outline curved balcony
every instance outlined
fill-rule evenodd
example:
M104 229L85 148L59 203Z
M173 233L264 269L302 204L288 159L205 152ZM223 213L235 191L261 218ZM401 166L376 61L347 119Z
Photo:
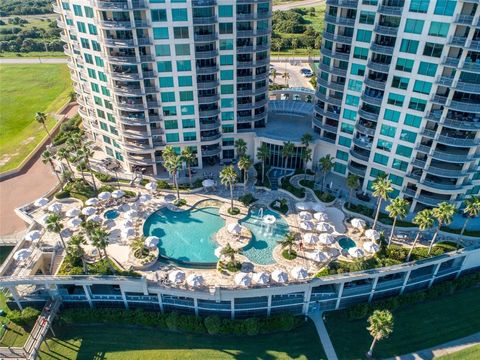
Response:
M321 121L315 118L313 120L313 124L318 127L322 129L333 133L337 133L338 129L338 126L334 126L322 123Z
M372 148L373 143L371 142L370 142L364 138L353 138L353 143L359 147L367 150L371 150Z
M250 46L237 46L236 49L237 53L252 53L254 52L254 48L251 44Z
M133 64L150 62L154 62L154 58L153 57L149 55L141 56L138 58L135 56L112 55L107 55L108 60L112 63L123 64Z
M315 108L314 108L317 113L328 118L334 119L335 120L339 120L339 113L329 112L331 111L326 111L318 106L316 104Z
M455 19L454 22L460 24L468 25L472 25L474 18L474 16L472 15L466 15L458 14Z
M149 135L145 128L144 127L144 131L129 129L128 130L124 129L122 131L123 136L126 137L136 139L145 139L149 137Z
M241 123L245 123L249 122L258 121L266 118L267 115L266 112L265 113L254 115L249 115L245 116L237 115L237 122Z
M267 72L266 72L259 74L255 75L255 79L254 79L255 81L264 80L268 78L269 77L269 73ZM237 82L239 80L238 76L237 78Z
M127 111L134 111L143 110L147 107L142 103L144 102L138 103L136 103L116 102L116 105L119 109Z
M345 8L347 8L356 9L358 5L358 0L327 0L327 5L331 5L340 7Z
M453 154L437 150L431 151L430 147L423 145L419 145L415 148L419 151L427 154L433 158L439 160L455 163L464 163L480 157L480 154L467 155L463 154Z
M388 55L392 55L394 51L394 46L389 46L381 45L374 43L372 45L371 43L370 49L374 52L375 52Z
M374 30L375 30L376 33L389 36L396 36L398 32L398 27L391 27L387 26L377 25Z
M136 0L131 2L131 7L130 4L129 5L127 1L96 1L95 3L96 7L100 10L136 10L147 9L148 7L144 1L140 0Z
M250 83L254 81L255 81L253 75L250 75L246 76L237 76L237 82L246 83Z
M193 24L196 25L203 25L214 24L217 22L217 18L216 16L212 16L210 17L193 17Z
M253 96L256 92L256 90L252 89L246 89L244 90L237 90L236 94L238 95L236 96Z
M459 67L460 60L459 58L449 57L444 57L442 63L444 65L457 68L458 67Z
M348 168L349 172L359 176L361 177L365 177L366 175L366 167L365 169L354 166L350 163L349 165L348 163Z
M237 68L250 68L254 67L254 63L253 60L247 61L238 61L237 59Z
M322 47L321 52L323 55L336 59L347 61L349 60L350 54L339 52L338 51L332 52L332 50Z
M338 106L341 106L342 102L342 99L332 97L328 97L325 95L318 92L317 91L316 96L317 98L324 102Z
M145 93L141 88L125 86L120 86L114 85L113 88L116 94L130 96L141 96L145 94Z
M220 97L218 94L214 94L216 95L210 95L206 96L198 95L198 103L201 104L206 104L215 103L219 101Z
M366 120L376 121L378 120L379 114L375 114L375 113L368 112L362 109L359 109L358 111L358 115L363 118L368 119Z
M378 9L379 14L388 15L400 16L402 15L403 7L399 6L385 6L381 5Z
M333 90L342 91L344 90L345 84L341 84L333 82L329 82L321 78L318 78L317 81L318 84Z
M127 161L132 164L139 165L151 165L155 164L155 161L149 156L142 156L128 155L126 158Z
M327 23L331 23L336 25L345 26L354 27L355 23L355 18L354 18L338 17L327 14L325 16L325 20Z
M148 120L144 118L132 117L123 116L119 116L118 119L120 122L121 123L125 125L138 126L145 126L147 123L148 125Z
M432 181L424 179L425 180L421 180L417 183L417 187L418 185L422 185L422 187L426 187L431 189L447 191L453 191L463 189L467 186L472 184L457 184L443 183L435 181Z
M195 58L198 59L203 59L214 58L218 56L218 50L210 50L208 51L196 51L195 54Z
M373 80L369 78L366 78L364 81L365 84L370 87L373 88L381 90L384 90L386 86L386 82L385 81L381 81Z
M444 86L451 87L454 79L453 77L444 76L440 76L436 78L436 83Z
M216 41L218 38L218 34L214 33L216 34L205 34L207 35L194 34L194 41L197 42L209 42Z
M390 65L391 64L384 64L376 62L370 61L369 61L367 65L370 69L388 74L389 73Z
M220 109L215 109L213 110L199 110L199 117L211 117L219 115L220 111Z
M369 156L363 154L353 149L350 149L349 153L354 157L363 161L368 162L369 160Z
M427 166L425 161L424 161L416 159L412 162L412 165L418 167L422 169L430 174L435 175L447 177L457 177L455 178L463 177L469 174L471 172L466 170L450 169L443 168L430 165L431 166Z
M124 47L129 48L134 46L134 40L132 39L118 39L108 38L104 38L104 44L108 46L119 47Z
M370 128L363 125L358 122L357 122L355 126L356 130L364 134L372 136L375 134L376 130L375 128Z
M361 99L365 102L378 106L381 106L383 100L383 96L381 97L376 97L370 96L365 93L363 93L361 97Z
M213 66L203 67L197 67L196 70L197 74L212 74L217 73L219 68L218 67L217 65L211 65Z
M449 107L452 109L460 111L471 112L477 113L480 112L480 104L478 103L473 103L461 101L456 101L452 100L450 103ZM436 95L435 98L437 97Z
M466 82L458 81L456 85L456 90L457 90L470 93L479 94L480 94L480 84L470 83Z
M254 13L237 13L236 16L236 20L255 20L256 18L256 14Z
M470 46L469 44L469 49L472 50L476 51L480 50L480 41L471 41Z
M212 123L204 123L200 122L200 130L212 130L216 129L220 127L220 122L218 121L216 121Z
M142 78L142 76L138 73L128 73L126 72L122 73L111 71L109 73L112 79L117 80L141 80Z
M208 142L217 140L221 138L222 136L223 135L219 133L217 134L206 136L201 135L201 141L204 142Z
M480 64L478 63L469 62L465 62L462 67L462 71L463 70L476 73L480 73Z
M221 149L220 148L217 148L213 149L202 149L201 151L201 155L204 156L211 156L218 155L221 151Z
M270 58L268 57L266 58L261 59L257 59L256 58L255 63L256 68L257 66L268 65L270 62Z
M214 6L218 3L217 2L216 0L192 0L192 5L195 7L207 7Z
M251 29L252 30L237 30L236 35L237 33L237 37L251 37L255 36L255 30Z
M336 35L325 31L324 33L323 31L323 37L328 40L332 41L349 45L352 43L352 37L348 36L340 35Z
M218 80L213 80L215 81L205 81L197 82L197 89L209 89L216 88L219 84Z
M270 44L266 44L260 45L257 44L255 50L257 52L261 51L265 51L270 50L271 46Z
M148 144L140 143L132 141L126 140L123 143L123 148L128 151L132 152L143 153L148 153L152 151L153 147Z
M336 67L331 67L327 65L322 63L320 66L320 69L324 71L329 72L332 74L339 76L345 77L347 73L347 70Z

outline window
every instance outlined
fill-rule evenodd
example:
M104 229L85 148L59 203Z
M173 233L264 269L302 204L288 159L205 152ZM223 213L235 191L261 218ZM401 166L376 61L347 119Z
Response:
M82 7L79 5L73 5L73 8L75 16L81 16L79 17L83 16Z
M398 145L397 147L396 154L402 156L409 158L410 158L412 153L413 149L409 147L401 145Z
M338 144L342 146L350 148L351 144L351 139L341 136L339 136Z
M220 23L219 26L219 30L220 34L232 34L233 32L233 24L231 23Z
M336 154L336 158L344 161L348 161L348 153L340 150L337 150Z
M188 21L187 9L172 9L172 20L175 21Z
M174 129L178 129L178 124L177 120L165 120L164 123L165 129L169 130Z
M86 62L90 64L93 64L93 59L92 55L88 54L89 53L85 53L84 56Z
M456 0L437 0L435 5L434 14L439 15L452 16L454 13L457 2Z
M441 56L443 49L443 45L441 44L439 44L427 42L425 45L423 53L423 55L428 56L439 58Z
M370 176L376 178L380 176L385 176L385 172L381 170L374 168L372 168L370 172Z
M220 73L220 79L223 80L233 80L234 74L233 70L221 70Z
M425 110L427 102L424 100L415 98L411 98L410 102L408 107L413 110L422 111L422 112Z
M365 42L369 43L371 41L372 31L365 30L361 29L360 28L357 32L356 40L360 42Z
M193 115L195 114L194 107L193 105L182 105L181 108L181 114L184 115Z
M153 35L154 39L169 39L168 28L164 27L160 27L162 28L153 28Z
M419 80L416 80L414 84L414 86L413 91L419 93L426 94L429 95L432 87L432 83Z
M191 71L191 61L189 60L178 60L176 61L177 67L177 71L181 72L186 71Z
M430 0L411 0L409 11L411 12L418 13L427 13L429 5Z
M403 180L403 178L399 176L391 174L389 176L390 181L391 179L392 184L394 184L398 186L402 186Z
M221 85L221 94L232 94L234 93L234 89L233 85Z
M89 40L84 38L80 38L81 46L82 48L86 49L90 49L90 47Z
M84 6L85 16L88 18L92 18L94 17L94 13L92 8L87 6Z
M360 14L359 22L363 24L367 24L372 25L374 24L375 20L376 13L374 12L365 11L361 11Z
M333 170L338 173L343 174L345 174L347 169L346 165L338 163L334 163L334 167Z
M405 90L408 88L409 78L394 76L392 80L392 87Z
M381 129L380 134L393 138L395 137L396 129L395 127L383 124L381 127Z
M93 40L91 40L91 42L93 50L97 51L101 51L101 47L99 43L97 41Z
M406 98L402 95L397 94L393 93L390 93L388 99L388 104L401 107L403 106L404 98Z
M192 77L190 76L179 76L178 79L178 83L180 87L192 86Z
M177 56L191 55L190 54L190 45L188 44L176 44L175 47L175 52Z
M96 71L94 69L88 68L87 67L87 72L89 77L93 79L96 79Z
M421 34L423 29L424 24L424 20L411 19L407 19L405 26L405 30L404 30L406 33Z
M393 168L398 170L405 171L406 171L408 167L408 163L397 159L394 159L392 165Z
M92 24L88 24L88 26L89 34L93 35L97 35L98 33L96 26Z
M421 117L409 114L407 114L404 121L404 124L410 126L417 128L419 128L421 124L422 120L422 118Z
M388 159L390 158L386 155L384 155L377 153L375 153L373 160L374 162L379 164L386 165L388 164Z
M348 89L353 90L351 91L361 92L362 88L362 81L354 80L350 79L348 85Z
M233 6L231 5L219 5L218 7L218 11L219 17L232 17L233 15Z
M171 72L172 70L172 65L171 61L161 61L157 62L157 68L158 72Z
M358 106L359 104L359 97L351 95L347 95L346 98L345 102L346 104L354 106Z
M222 66L229 65L233 65L233 55L220 55L220 65L224 65Z
M87 33L85 24L82 22L77 22L77 28L79 32L83 33Z
M187 101L193 101L193 91L180 91L179 93L180 97L180 101L184 102Z
M95 58L95 64L100 67L104 67L104 62L102 58L98 56L93 57Z
M98 84L94 83L91 83L91 87L93 91L99 93L100 91Z
M400 139L411 143L415 143L417 135L416 133L406 130L402 130L400 135Z
M220 42L220 50L233 50L233 40L231 39L221 39Z
M403 39L401 43L400 50L402 52L407 53L416 54L418 49L419 41L406 39Z
M354 53L353 57L357 59L359 59L366 60L368 57L368 48L356 47L354 49Z
M182 128L186 129L189 128L195 128L196 124L195 123L195 119L182 119Z
M399 120L401 112L400 114L400 112L389 109L386 109L384 115L384 119L390 121L397 123Z
M229 124L227 125L223 125L222 128L222 132L225 133L230 133L234 132L234 126L233 124Z
M197 135L196 137L196 132L184 132L183 137L184 137L184 141L196 141Z
M169 56L171 55L170 50L170 45L155 45L155 52L156 56L162 57L163 56Z
M159 84L161 88L166 87L172 87L174 86L173 77L160 77L159 80Z
M393 144L392 142L383 139L379 139L377 143L377 149L378 149L389 152L391 151Z
M160 22L167 21L166 10L164 9L152 9L151 12L152 21L155 22Z
M365 72L365 66L363 65L356 64L352 64L351 69L351 74L353 75L364 76Z
M398 58L396 66L396 70L407 72L411 72L413 68L414 62L414 60L402 58Z
M167 106L163 107L163 115L166 116L173 116L177 115L176 107L174 106Z
M432 21L430 26L429 33L430 36L445 37L447 37L450 25L447 23Z
M341 132L347 133L349 134L353 134L354 130L354 126L351 125L346 123L341 123Z
M161 101L164 102L175 102L175 92L165 92L161 93Z
M189 34L188 27L174 27L174 38L177 39L187 39L189 38Z
M437 72L438 65L433 63L425 62L421 61L419 66L418 73L419 74L427 76L434 77L436 74L436 70Z
M166 134L166 139L167 143L178 142L179 142L179 134L177 133L170 133Z
M355 121L356 121L357 117L357 112L349 109L344 109L343 116L343 118L348 120Z
M221 107L224 108L233 108L234 106L234 99L221 99Z
M230 121L234 120L234 112L230 111L226 111L228 112L222 112L221 115L221 120L224 121Z

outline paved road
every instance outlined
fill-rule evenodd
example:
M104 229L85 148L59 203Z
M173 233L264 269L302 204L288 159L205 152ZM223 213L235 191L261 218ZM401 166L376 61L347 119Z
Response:
M300 73L300 68L310 68L307 63L300 63L297 65L292 65L288 63L284 63L272 62L272 64L277 71L277 76L275 80L276 84L285 84L285 80L280 76L286 71L289 73L290 77L288 81L289 87L305 87L313 90L313 87L309 81L311 79L303 77Z
M50 64L60 64L67 63L67 58L0 58L0 64L45 64L43 63Z
M273 11L280 10L288 10L296 8L309 7L317 6L321 4L325 3L325 0L304 0L302 1L294 1L287 3L273 6Z

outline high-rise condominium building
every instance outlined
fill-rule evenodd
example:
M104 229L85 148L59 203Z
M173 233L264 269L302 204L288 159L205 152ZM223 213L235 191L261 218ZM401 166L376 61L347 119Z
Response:
M313 124L314 129L330 152L336 156L334 173L345 175L356 174L361 178L363 190L371 190L372 182L379 174L388 174L397 193L410 200L413 208L419 209L443 201L459 202L467 196L480 193L480 17L479 2L472 0L327 0L326 25L323 41Z
M265 126L267 110L269 61L271 22L271 0L257 0L58 0L54 10L62 17L58 25L63 29L62 40L66 43L65 51L69 58L68 63L87 133L106 154L119 160L129 172L141 171L148 175L162 175L161 155L165 145L171 145L178 151L187 146L196 151L199 166L216 163L222 158L234 157L233 136L238 132Z

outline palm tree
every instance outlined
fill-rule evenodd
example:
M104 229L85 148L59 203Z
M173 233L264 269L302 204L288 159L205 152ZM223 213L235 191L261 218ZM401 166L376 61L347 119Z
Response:
M433 215L436 219L438 224L437 228L431 241L429 247L428 255L430 255L433 245L440 230L443 225L449 225L452 221L453 217L457 211L456 206L447 202L442 202L437 207L433 209Z
M389 217L394 219L393 222L391 232L388 243L390 245L393 237L396 224L398 218L402 219L406 216L408 212L408 208L410 204L406 199L400 198L394 198L391 202L386 208L389 213Z
M349 189L349 196L348 205L350 205L352 197L353 191L354 191L359 188L360 184L359 178L357 175L353 174L350 173L347 177L346 184Z
M293 232L290 232L285 235L284 239L279 242L282 248L288 248L288 255L291 255L292 253L292 248L297 238L297 234Z
M304 148L306 149L303 149L301 156L304 163L304 179L306 179L307 173L307 166L308 162L312 160L312 149L308 147Z
M49 142L51 139L51 135L46 125L47 117L47 116L45 113L41 112L36 112L35 116L35 120L40 124L42 125L48 136Z
M276 69L274 67L271 71L271 75L273 79L273 83L275 83L276 78L278 74Z
M391 181L385 176L380 176L374 180L372 187L374 191L373 192L374 197L378 198L378 202L374 221L372 229L375 229L378 219L381 207L382 201L389 199L389 193L393 191L393 186L392 188Z
M422 232L433 227L434 223L433 211L429 209L425 209L418 212L414 218L412 222L417 225L419 229L412 245L406 259L407 263L410 259L411 255L419 239Z
M81 148L81 156L87 167L91 172L91 175L95 192L97 192L97 187L95 179L95 175L91 169L90 162L90 158L93 157L93 151L88 147L92 144L86 143L88 144L84 144Z
M257 157L262 163L262 175L261 180L262 178L262 184L264 184L265 168L265 164L266 160L270 157L270 150L267 144L266 143L262 143L262 145L258 148L257 149Z
M185 163L186 164L189 178L189 183L191 189L192 187L192 176L191 167L194 162L195 162L196 158L196 156L191 147L187 146L182 151L181 155L182 159Z
M460 235L463 236L469 220L472 218L478 217L480 213L480 197L473 197L473 196L467 199L466 199L464 203L465 207L463 211L463 212L467 217L462 228Z
M300 139L302 144L306 147L308 147L313 140L313 138L312 134L308 133L304 133L306 134L302 135L301 139Z
M281 153L282 153L282 157L284 157L284 167L285 171L287 170L287 166L289 157L293 156L295 152L295 148L294 144L289 141L283 143L283 147Z
M76 234L71 237L69 241L68 247L68 251L67 251L70 256L75 259L81 259L82 263L82 266L85 271L86 268L85 260L84 258L85 252L82 246L82 245L86 245L86 241L84 236L80 234Z
M288 81L290 79L290 75L286 70L282 75L282 79L286 80L285 81L285 86L287 87L289 86Z
M232 247L231 247L230 243L227 243L227 245L221 249L221 255L224 255L230 257L230 261L233 265L235 262L235 255L239 253L240 251L241 250L235 249Z
M248 177L248 172L252 165L253 165L253 161L251 159L248 155L243 155L240 159L238 163L238 167L242 172L243 170L244 178L244 191L246 192Z
M57 178L60 184L62 182L60 177L56 171L54 163L55 158L55 154L53 153L49 150L45 150L42 154L41 156L42 158L42 162L45 164L49 164Z
M179 156L175 153L168 155L166 159L165 156L165 151L164 154L164 166L172 177L174 185L176 188L177 197L177 201L180 200L180 195L178 181L177 177L178 171L181 167L181 157Z
M233 202L233 190L234 186L237 181L237 174L234 168L231 164L230 166L225 167L221 170L220 175L220 179L222 184L226 186L229 186L230 190L231 205L230 212L233 212L234 207Z
M68 95L69 97L69 101L72 102L76 101L77 97L77 95L75 91L70 91Z
M141 257L146 254L148 255L148 250L145 246L145 241L143 237L139 237L137 238L136 238L131 242L130 247L131 248L134 255L136 254L141 256L138 257Z
M329 154L327 154L327 155L319 159L319 163L320 171L323 174L321 191L323 192L324 190L325 183L327 174L329 174L332 169L334 165L334 158Z
M65 250L67 250L67 248L65 242L61 233L64 227L58 214L52 214L50 215L49 215L46 221L46 224L47 230L55 233L59 235L62 245Z
M108 232L99 225L96 225L92 230L90 240L91 238L92 244L95 248L96 247L100 254L103 252L104 256L107 261L107 263L113 274L114 272L115 274L115 270L112 265L107 252L106 249L109 243L108 242L108 236L109 236Z
M66 161L69 171L73 173L73 172L70 161L70 152L68 148L67 147L63 147L57 150L57 156L61 159Z
M368 319L369 326L367 328L370 334L373 338L373 340L369 350L367 353L367 357L372 357L374 347L377 341L381 340L388 337L393 331L394 322L392 313L388 310L375 310L371 316Z
M280 53L279 53L282 47L282 43L281 43L280 39L272 39L271 46L272 50L273 50L277 52L278 59L280 55Z
M235 150L236 148L238 158L242 157L246 153L247 149L247 143L242 139L237 139L235 142Z

